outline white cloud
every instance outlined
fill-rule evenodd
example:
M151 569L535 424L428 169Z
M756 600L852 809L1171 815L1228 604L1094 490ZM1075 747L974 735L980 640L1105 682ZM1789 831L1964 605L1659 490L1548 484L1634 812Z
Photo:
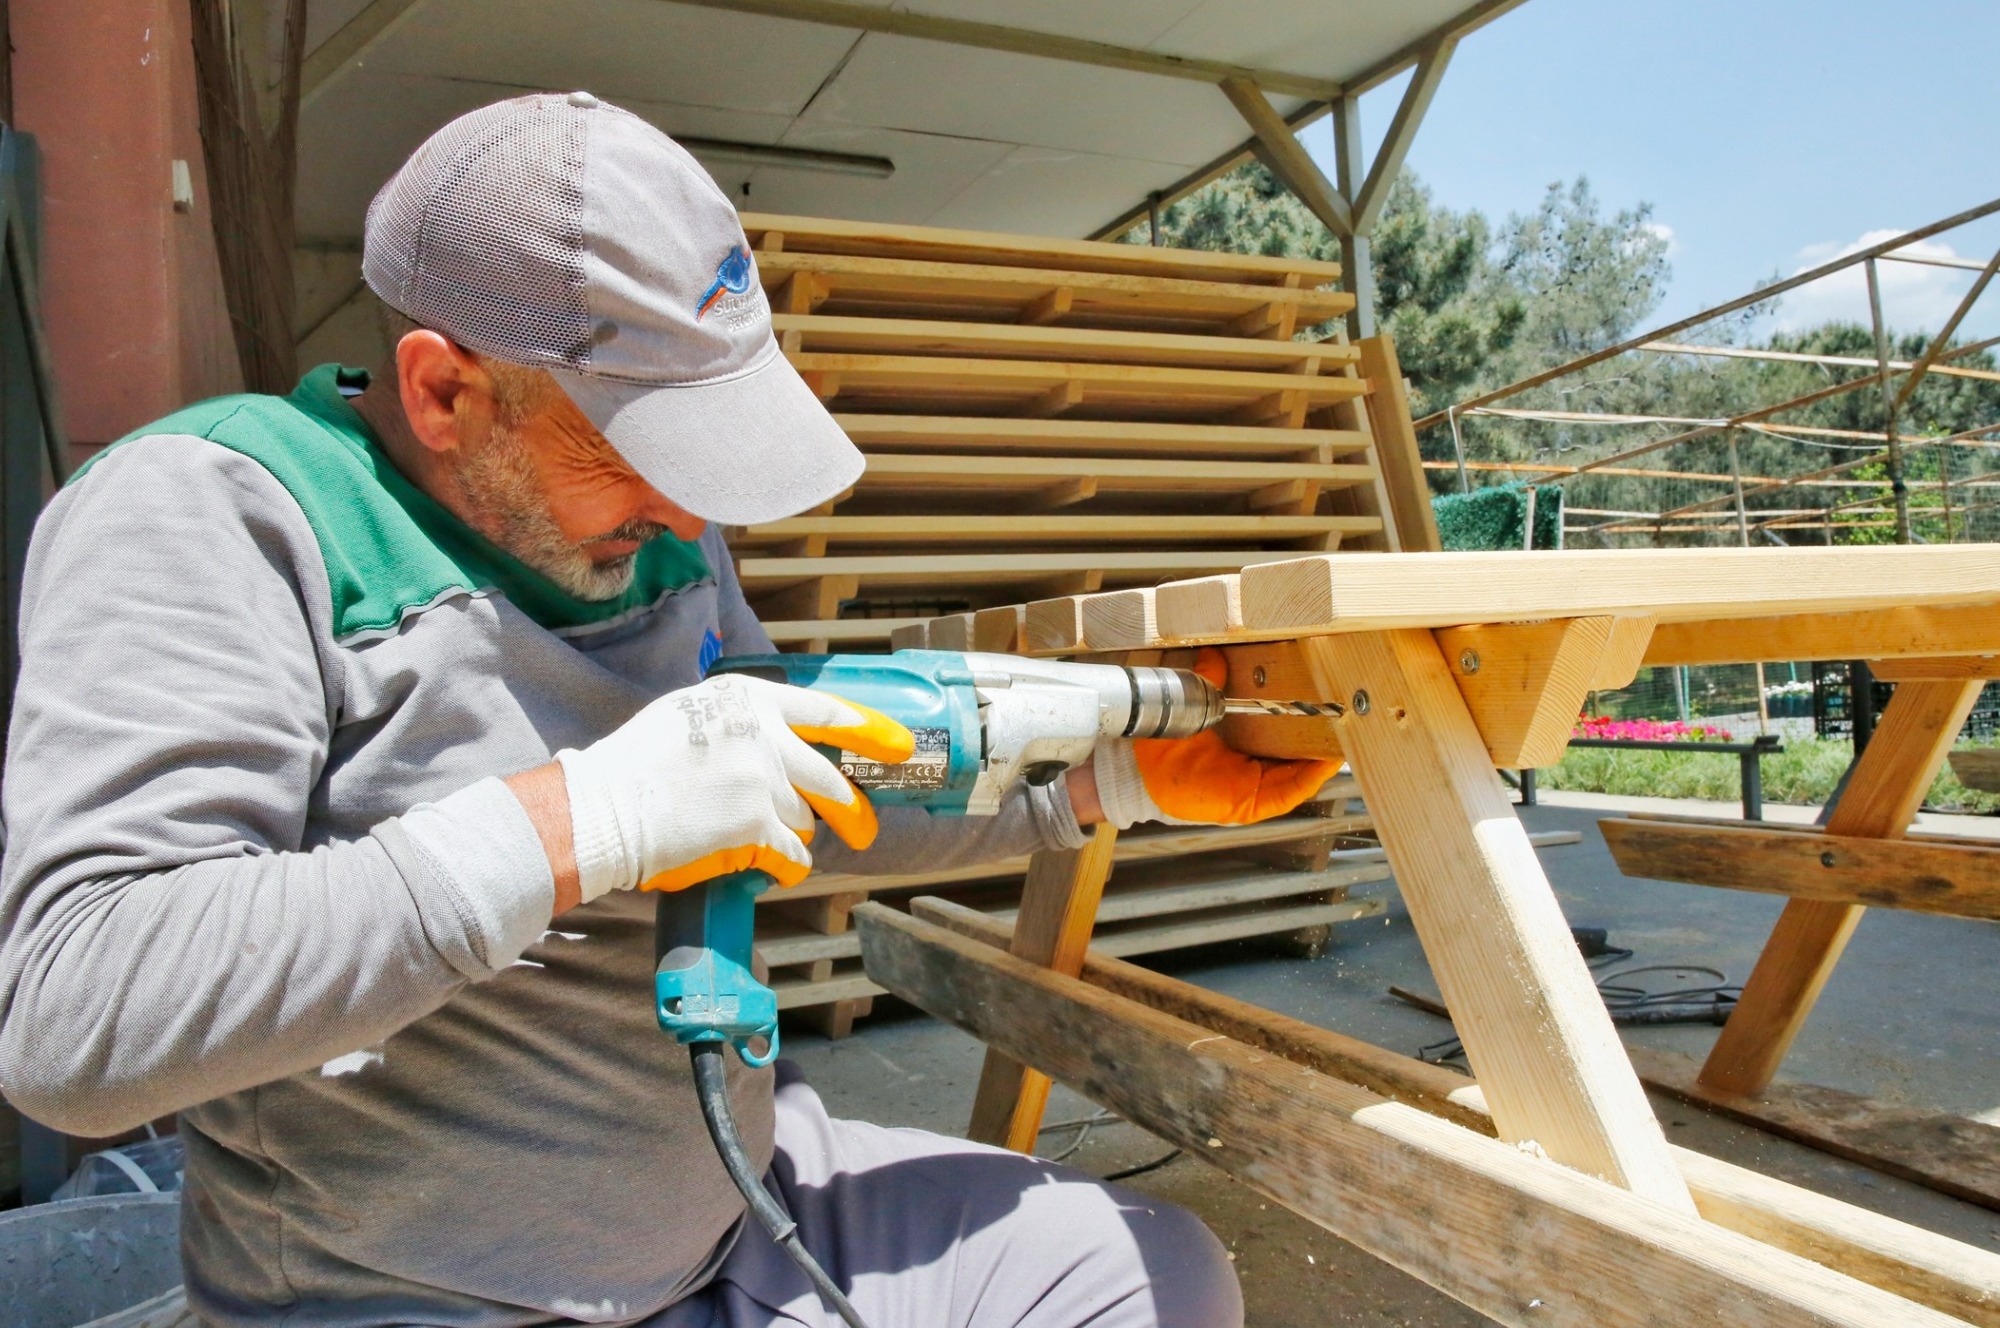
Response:
M1643 228L1664 242L1667 255L1672 256L1677 250L1677 239L1673 228L1666 223L1654 221L1644 223Z
M1976 276L1973 271L1883 260L1877 264L1885 324L1895 332L1936 331L1950 315ZM1835 319L1869 325L1870 315L1864 266L1857 264L1783 295L1774 320L1776 329L1790 331L1809 328ZM1825 242L1801 249L1795 274L1893 238L1901 231L1887 229L1867 232L1851 243ZM1897 252L1931 258L1963 258L1946 241L1924 239ZM1994 312L1984 310L1985 318L1973 314L1975 322L1990 321Z

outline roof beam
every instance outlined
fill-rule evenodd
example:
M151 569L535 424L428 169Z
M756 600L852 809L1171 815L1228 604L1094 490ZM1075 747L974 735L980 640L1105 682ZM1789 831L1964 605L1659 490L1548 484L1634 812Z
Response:
M1307 208L1336 235L1353 234L1354 222L1349 202L1327 178L1299 141L1290 125L1273 109L1260 86L1253 79L1237 77L1224 80L1219 86L1254 132L1258 156Z
M340 72L351 65L404 21L423 0L372 0L304 59L301 72L301 109L311 104L328 83Z
M670 0L675 3L959 45L1216 84L1231 78L1249 77L1276 93L1323 100L1340 94L1341 85L1336 81L1127 47L1025 29L917 13L842 0Z
M1404 162L1418 128L1441 81L1459 39L1453 35L1439 35L1424 49L1366 178L1354 198L1354 228L1357 233L1369 234L1380 214L1390 188Z
M1417 63L1429 45L1444 37L1459 39L1519 6L1526 0L1479 0L1422 37L1350 79L1339 91L1359 97ZM1259 142L1253 137L1150 196L1164 209L1251 159ZM1100 240L1116 238L1148 215L1148 202L1142 201L1089 233L1086 238ZM1294 131L1307 127L1330 113L1333 94L1299 108L1284 119Z

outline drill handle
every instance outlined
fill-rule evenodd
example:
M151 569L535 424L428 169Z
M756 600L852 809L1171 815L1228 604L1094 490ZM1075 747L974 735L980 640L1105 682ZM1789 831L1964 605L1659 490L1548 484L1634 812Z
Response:
M748 1065L761 1066L776 1058L778 1046L776 997L752 972L755 898L774 883L769 875L755 870L733 873L682 891L661 892L656 909L656 1015L661 1028L683 1044L711 1041L732 1043ZM759 1053L751 1044L760 1037L768 1045Z

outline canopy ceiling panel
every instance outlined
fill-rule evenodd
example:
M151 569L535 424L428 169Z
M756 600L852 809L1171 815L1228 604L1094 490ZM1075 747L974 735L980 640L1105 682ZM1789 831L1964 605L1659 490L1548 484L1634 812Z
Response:
M907 0L825 4L815 0L310 0L307 93L300 126L299 234L309 241L356 241L367 202L391 170L430 132L457 113L524 90L587 88L685 139L730 195L746 208L1080 236L1241 149L1249 131L1213 80L1118 67L1165 57L1263 72L1292 87L1271 92L1273 108L1287 116L1357 80L1376 82L1399 68L1430 33L1472 28L1520 0ZM956 43L906 31L929 18L983 27Z

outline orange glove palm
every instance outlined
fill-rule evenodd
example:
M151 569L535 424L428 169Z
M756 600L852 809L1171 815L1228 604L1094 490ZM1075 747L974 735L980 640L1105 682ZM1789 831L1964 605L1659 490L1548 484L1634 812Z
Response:
M1229 747L1217 729L1183 739L1145 739L1099 745L1096 762L1099 792L1108 819L1122 828L1145 819L1186 824L1249 824L1287 813L1306 801L1339 769L1340 762L1328 760L1279 760L1246 755ZM1195 671L1220 688L1226 680L1226 663L1221 651L1210 648L1199 653Z

